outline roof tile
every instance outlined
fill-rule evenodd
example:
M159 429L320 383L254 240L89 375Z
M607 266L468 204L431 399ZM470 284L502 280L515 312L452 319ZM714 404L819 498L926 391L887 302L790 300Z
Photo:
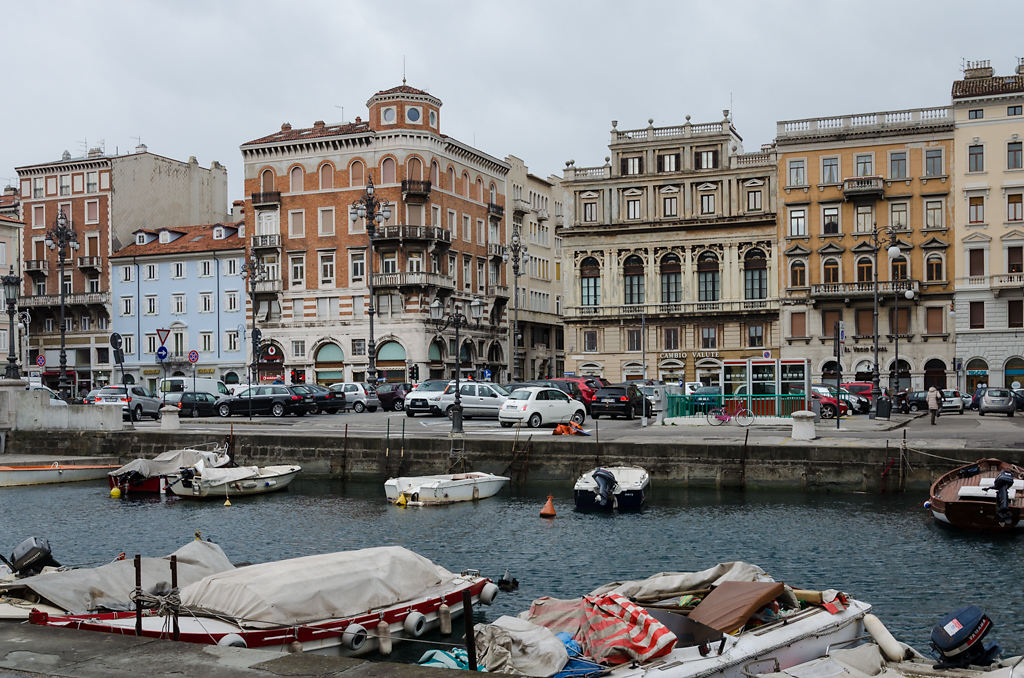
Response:
M1024 76L1020 75L1012 76L998 76L983 78L974 78L954 81L952 88L952 99L991 95L1024 92Z
M363 121L355 123L336 124L294 129L289 125L275 133L244 143L243 146L284 141L300 140L323 137L336 136L365 132L370 131L368 122Z
M235 222L188 226L163 229L182 234L179 238L167 243L160 243L158 239L144 245L133 243L113 254L111 258L187 253L191 253L237 249L245 249L245 239L230 236L219 240L213 240L213 232L217 225L235 229L241 227L244 222ZM154 232L147 229L137 229L141 231Z

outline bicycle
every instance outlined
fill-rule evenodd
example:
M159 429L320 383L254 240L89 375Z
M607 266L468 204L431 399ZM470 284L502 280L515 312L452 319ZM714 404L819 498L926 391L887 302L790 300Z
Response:
M745 408L740 408L734 413L729 413L724 406L708 410L706 417L709 424L716 426L723 424L731 420L735 420L738 425L745 427L750 426L754 420L754 416L750 410Z

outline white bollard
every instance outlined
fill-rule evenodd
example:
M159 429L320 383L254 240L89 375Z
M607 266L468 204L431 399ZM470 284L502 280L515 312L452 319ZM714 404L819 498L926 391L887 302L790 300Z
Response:
M176 430L180 429L179 409L173 406L164 406L160 408L161 418L161 430Z
M792 425L791 438L794 440L812 440L816 438L815 421L815 416L814 412L806 410L801 410L791 413Z

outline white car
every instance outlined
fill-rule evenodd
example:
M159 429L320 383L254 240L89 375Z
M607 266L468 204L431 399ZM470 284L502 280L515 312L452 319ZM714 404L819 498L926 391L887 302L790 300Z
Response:
M479 417L496 418L501 407L505 402L509 394L504 388L497 384L489 382L462 381L459 385L460 401L463 411L463 418ZM446 388L438 400L432 401L445 415L451 417L455 402L455 383L451 382Z
M450 384L454 384L454 380L427 380L416 385L406 396L404 405L407 417L414 417L418 414L428 414L432 416L439 416L444 413L440 406L440 399L446 389Z
M510 394L498 413L498 419L502 427L510 427L516 424L525 424L532 428L536 428L542 425L554 425L567 423L571 421L582 425L586 416L586 410L583 404L558 389L532 386L518 388Z
M51 389L42 384L32 384L29 388L29 390L46 392L48 395L48 403L53 406L67 407L67 403L59 397L59 395Z

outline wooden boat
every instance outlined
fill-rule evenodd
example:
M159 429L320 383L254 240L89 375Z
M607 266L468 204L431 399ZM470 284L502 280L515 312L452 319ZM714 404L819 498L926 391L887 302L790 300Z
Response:
M151 493L165 494L169 476L175 475L183 468L190 468L201 462L208 468L224 467L230 464L232 460L225 447L215 447L211 449L188 448L166 451L152 459L136 459L110 472L108 478L110 488L117 488L124 494Z
M939 477L931 486L930 497L925 505L937 521L959 528L974 531L1002 532L1024 528L1024 468L993 458L987 458L955 469Z
M68 464L55 461L49 464L37 465L0 466L0 487L33 485L81 481L96 480L103 478L112 470L119 467L115 464Z
M488 498L494 495L509 481L508 477L479 472L395 478L387 479L384 486L388 501L404 505L437 505Z
M581 475L574 485L574 500L576 508L582 511L609 510L640 510L646 503L650 485L649 475L645 469L635 466L611 466L595 468Z
M310 556L248 566L211 575L183 588L180 593L179 640L192 643L241 646L290 652L297 650L338 655L362 655L378 648L378 637L387 636L394 640L418 637L440 624L441 615L461 615L463 591L470 591L471 600L491 604L498 587L473 569L455 574L402 547L392 546ZM136 618L134 611L81 615L32 614L30 623L135 636ZM144 610L141 635L153 638L172 638L172 619L154 610Z
M179 497L196 498L223 498L239 496L263 494L285 489L301 469L299 465L280 465L261 467L254 466L221 468L207 468L200 463L194 467L180 470L175 476L169 477L167 489Z

